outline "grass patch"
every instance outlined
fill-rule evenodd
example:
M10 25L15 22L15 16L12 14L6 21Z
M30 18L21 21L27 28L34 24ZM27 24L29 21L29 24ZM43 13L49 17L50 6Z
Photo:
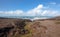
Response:
M27 33L23 34L16 33L18 34L15 35L11 37L32 37L32 32L30 28L29 28L31 23L29 22L25 22L26 25L24 26L24 30L27 30Z
M30 32L27 34L20 37L32 37L32 30L30 28L30 24L31 26L32 22L26 22L27 26L26 24L25 29L26 29Z

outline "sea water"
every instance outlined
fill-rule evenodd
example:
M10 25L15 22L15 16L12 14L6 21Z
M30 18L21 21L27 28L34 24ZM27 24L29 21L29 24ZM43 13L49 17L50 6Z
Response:
M15 18L26 19L44 19L54 17L52 16L5 16L8 18Z

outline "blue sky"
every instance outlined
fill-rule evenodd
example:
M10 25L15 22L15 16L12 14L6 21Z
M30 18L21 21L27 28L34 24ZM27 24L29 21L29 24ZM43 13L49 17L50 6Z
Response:
M39 16L59 16L60 14L60 0L0 0L0 16L26 16L24 15L29 16L35 16L37 12L38 17Z

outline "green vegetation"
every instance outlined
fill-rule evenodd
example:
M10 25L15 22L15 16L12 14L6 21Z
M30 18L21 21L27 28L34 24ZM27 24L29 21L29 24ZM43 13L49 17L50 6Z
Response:
M15 35L12 37L31 37L32 35L32 30L28 27L30 27L31 22L24 22L22 23L23 22L19 23L25 26L22 27L24 28L22 28L18 26L17 27L17 30L19 27L19 30L20 28L19 33L16 34L15 32ZM20 24L17 24L18 25Z
M29 22L26 22L27 25L23 28L27 29L29 32L30 33L20 36L23 37L32 37L32 30L30 29L30 25L33 23Z

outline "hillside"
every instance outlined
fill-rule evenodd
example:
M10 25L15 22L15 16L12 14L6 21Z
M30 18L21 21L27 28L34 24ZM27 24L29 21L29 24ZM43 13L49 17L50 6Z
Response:
M32 21L28 19L15 19L17 18L13 19L15 18L10 18L0 19L0 37L60 37L60 20L57 18L60 18L60 17L53 17L55 18L45 19L40 19ZM56 21L56 19L57 19L57 20Z

